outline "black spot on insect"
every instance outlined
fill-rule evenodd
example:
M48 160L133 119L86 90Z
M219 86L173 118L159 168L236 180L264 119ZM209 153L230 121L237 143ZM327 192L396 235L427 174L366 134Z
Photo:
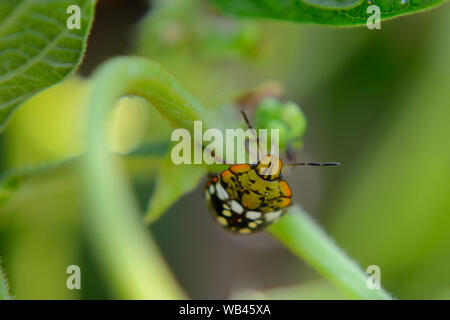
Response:
M244 193L248 195L249 193L250 195L250 192L247 188L246 190L245 188Z
M249 180L251 184L255 184L256 182L257 181L251 179Z
M263 194L259 192L259 191L255 189L251 189L252 192L258 195L261 195L262 197ZM249 185L250 187L252 186L250 185Z

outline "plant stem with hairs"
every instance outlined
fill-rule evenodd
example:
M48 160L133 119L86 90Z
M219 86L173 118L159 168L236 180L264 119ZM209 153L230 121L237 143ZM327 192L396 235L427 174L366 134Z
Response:
M1 264L0 267L0 300L11 300L13 299L9 292L9 288L4 272L2 271Z

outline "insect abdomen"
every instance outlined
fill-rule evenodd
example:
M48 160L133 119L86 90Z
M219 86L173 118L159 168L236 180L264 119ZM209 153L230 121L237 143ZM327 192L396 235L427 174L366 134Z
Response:
M234 233L241 234L248 234L260 231L264 229L264 227L276 221L284 214L286 210L282 209L264 213L258 210L248 210L240 203L240 199L231 196L222 182L220 177L214 176L207 181L204 192L212 214L216 221L225 229Z

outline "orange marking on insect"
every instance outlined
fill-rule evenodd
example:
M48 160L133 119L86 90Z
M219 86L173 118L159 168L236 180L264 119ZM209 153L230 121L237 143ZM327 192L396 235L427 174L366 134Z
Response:
M281 192L283 196L287 197L291 197L292 195L291 189L290 188L287 182L283 180L284 181L280 181L279 186Z
M224 181L228 181L233 175L231 171L230 170L226 170L222 172L221 175L221 176Z
M291 199L289 198L281 198L277 200L277 205L281 208L283 208L289 206L291 202Z
M251 170L251 166L248 164L237 164L239 165L234 165L230 167L230 169L233 173L237 174L244 173L250 170Z

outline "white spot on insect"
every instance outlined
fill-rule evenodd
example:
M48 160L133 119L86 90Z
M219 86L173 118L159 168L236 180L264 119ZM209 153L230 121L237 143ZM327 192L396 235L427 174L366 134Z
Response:
M231 209L235 212L239 214L241 214L244 210L243 208L237 201L233 200L230 203Z
M209 190L210 194L214 194L215 193L215 189L213 185L212 184L209 186Z
M228 194L221 184L220 183L216 183L216 188L219 199L223 200L227 200L229 198Z
M269 222L274 220L280 217L282 213L282 211L278 210L279 211L270 212L265 214L265 217L266 221L270 221Z
M232 213L228 210L224 210L223 209L222 214L227 217L231 217L232 215Z
M242 228L244 229L240 229L239 232L241 234L247 234L251 233L251 230L247 228Z
M253 229L257 228L258 225L254 222L250 222L249 224L248 222L248 226Z
M218 223L222 225L223 226L227 226L228 224L227 220L223 217L218 217L217 219Z
M246 213L246 217L249 219L253 220L257 219L261 217L261 212L255 211L247 211Z

